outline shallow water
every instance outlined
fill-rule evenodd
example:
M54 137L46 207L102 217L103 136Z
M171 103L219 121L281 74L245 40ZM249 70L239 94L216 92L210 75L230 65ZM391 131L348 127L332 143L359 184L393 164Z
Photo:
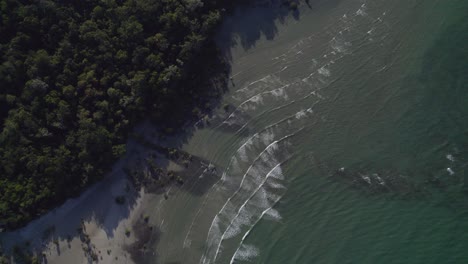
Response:
M233 106L226 112L220 109L208 127L198 129L184 147L186 151L210 160L215 167L220 178L209 182L202 173L181 190L171 189L168 201L155 197L151 217L160 230L155 259L160 263L465 263L468 259L468 190L466 185L468 157L468 50L468 2L461 0L442 1L432 0L326 0L310 2L311 6L303 5L298 13L269 24L275 13L265 8L242 10L224 24L224 32L234 33L236 44L230 50L232 61L232 84L224 102ZM232 36L219 35L221 46ZM193 190L205 188L211 187L201 193Z

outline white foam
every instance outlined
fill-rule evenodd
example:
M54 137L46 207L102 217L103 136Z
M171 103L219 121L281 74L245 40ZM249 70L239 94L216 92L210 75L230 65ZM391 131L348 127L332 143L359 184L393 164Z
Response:
M452 162L456 161L455 160L454 156L452 154L448 154L447 153L446 158Z
M361 178L369 184L371 184L371 180L369 176L365 175L361 175Z
M306 116L305 110L302 110L298 112L295 114L296 119L300 119Z
M237 153L240 159L244 162L246 162L248 159L247 150L247 146L252 143L250 143L250 138L247 144L242 146L239 148Z
M249 225L251 224L251 220L253 216L253 212L245 211L244 211L240 214L234 218L230 225L222 235L220 242L218 245L217 254L216 252L215 258L215 260L218 254L219 254L222 243L223 240L231 238L237 236L241 231L241 227L245 225Z
M266 219L275 221L279 221L283 218L282 217L278 211L272 208L269 210L268 210L266 214L265 215L265 216L269 217L264 219Z
M378 174L374 173L373 175L376 180L377 180L378 184L383 185L385 185L385 182L384 181Z
M259 249L252 245L248 245L242 244L236 251L234 254L233 258L231 260L230 264L233 264L236 260L241 261L250 261L256 257L259 256Z
M248 161L248 156L247 151L251 152L260 147L265 148L259 144L263 143L266 148L273 143L275 136L274 131L279 130L285 132L290 129L294 129L294 127L279 127L281 123L286 123L289 119L294 118L294 114L264 128L262 131L255 134L247 140L237 149L236 153L232 156L228 165L223 172L222 176L215 184L212 189L217 192L224 192L232 190L233 186L239 186L237 180L242 177L232 177L232 174L238 174L242 171L241 164ZM216 237L221 235L219 231L219 224L214 222L220 221L218 214L213 221L208 232L207 240L212 241L206 243L211 245ZM196 215L193 219L185 238L186 242L189 238L195 223L212 194L211 192L205 196L204 200ZM279 139L277 142L282 141L301 131L303 127L298 130L294 130L293 133ZM266 157L260 154L254 161L260 158L264 163L270 160L264 158ZM271 177L280 178L284 176L278 171ZM231 208L231 204L229 200L225 206L226 213ZM202 263L207 262L208 255L204 254ZM257 178L253 177L250 181L245 181L248 183L253 180L257 181ZM248 171L252 167L252 163L247 170ZM239 185L243 186L243 180ZM271 163L276 160L271 159ZM286 128L286 130L281 129Z
M262 82L266 82L269 78L273 77L270 75L268 75L252 82L240 89L236 91L236 93L241 92L245 92L249 90L249 87L257 83Z
M336 41L335 42L331 44L331 46L334 51L331 53L335 55L336 54L335 52L341 53L345 53L347 50L345 46L343 46L345 45Z
M185 239L183 243L183 248L189 248L191 246L191 242L193 242L189 239Z
M258 106L263 104L265 95L270 94L278 98L281 98L287 101L289 98L286 93L284 88L290 86L288 84L275 89L261 92L250 97L239 104L236 108L220 125L225 124L231 125L235 123L235 118L242 118L242 115L239 116L235 114L242 111L252 111L256 110ZM281 81L276 78L274 83L281 83ZM251 91L254 92L256 91Z
M256 157L243 176L239 186L232 196L230 196L219 212L216 215L212 223L208 232L208 249L207 253L204 258L205 259L210 256L212 246L218 244L222 240L222 236L219 227L219 220L221 216L222 216L228 219L233 219L229 216L234 216L235 212L234 210L231 210L234 206L231 201L235 197L243 190L249 190L251 185L245 183L256 179L255 175L261 175L261 173L257 167L258 165L257 161L262 159L262 155L267 155L271 157L269 160L272 162L276 162L276 161L273 155L274 151L278 149L277 143L284 140L293 135L294 134L290 134L274 142L269 145ZM219 250L219 245L216 251L215 256L217 255ZM202 263L206 263L205 261Z
M261 137L261 141L266 145L272 142L275 137L275 135L272 130L273 129L267 129L264 134L263 132L260 137Z
M273 181L269 183L269 185L271 188L278 189L284 189L286 188L283 184L276 182Z
M255 133L254 135L247 140L237 149L236 154L232 156L229 163L227 167L224 171L221 178L216 182L213 188L218 190L225 185L220 185L220 183L227 184L231 179L229 176L228 172L231 171L231 173L240 173L240 168L239 161L238 157L242 159L243 158L247 158L246 153L246 148L247 148L253 145L254 139L259 137L259 133ZM205 207L209 197L211 197L209 193L204 199L202 205L199 209L190 226L189 230L184 241L184 245L188 239L195 222L204 207ZM274 138L269 138L272 140ZM269 129L264 129L267 130Z
M276 97L281 97L283 99L288 100L288 97L285 91L284 87L280 87L280 88L275 89L271 91L271 94Z
M272 171L270 176L277 179L282 180L284 179L284 177L281 167L277 167L274 171Z
M366 5L364 4L362 4L360 8L356 11L356 15L362 16L366 16L368 14L364 11L366 10Z
M266 208L270 208L282 197L272 192L268 192L265 188L266 187L278 189L284 189L283 185L272 182L268 182L269 177L273 177L279 174L283 174L280 166L283 162L279 163L270 170L263 179L263 181L259 184L257 189L246 199L239 209L237 213L227 227L225 232L221 236L214 258L215 260L220 251L221 245L223 240L234 237L240 233L242 226L249 226L253 224L253 217L257 211L261 211Z
M356 15L365 16L366 15L366 11L365 13L364 9L361 8L356 11Z
M252 97L248 100L251 102L256 103L261 103L263 101L263 97L261 95L257 95Z
M242 238L238 248L232 258L230 262L230 264L234 263L237 251L242 247L245 240L249 235L250 233L256 225L263 217L266 214L273 208L271 207L263 211L259 218L256 221L244 235ZM277 201L278 202L277 200L275 203L275 205Z
M450 168L445 169L447 170L447 171L450 175L454 175L456 173Z
M324 76L329 77L331 74L329 69L325 68L325 66L322 66L319 70L318 68L318 73Z
M236 156L233 156L231 161L232 163L232 165L231 165L233 173L239 173L241 169L240 168L239 162ZM225 173L223 173L223 177L221 178L225 179L226 178L224 177L228 175Z
M257 105L262 104L263 104L263 98L262 94L258 94L254 96L243 102L240 106L241 109L245 111L254 110L257 108Z
M279 148L278 142L287 143L286 139L293 136L298 132L302 130L302 128L293 133L283 137L273 142L264 149L253 161L243 176L238 189L231 195L218 213L217 212L216 223L212 224L213 228L210 227L208 239L209 241L203 258L205 263L215 260L221 249L221 242L225 239L239 234L242 226L251 226L253 223L253 218L265 208L270 208L281 196L267 191L264 187L272 188L276 187L281 188L276 190L284 190L284 186L277 184L266 184L267 179L272 176L271 181L275 182L279 178L283 177L282 172L279 168L276 156L280 153L280 157L288 153ZM246 197L243 194L250 194L249 198L246 200L239 210L235 210L238 198ZM227 227L222 235L214 228L218 228L218 219L221 220L220 224ZM214 245L218 245L213 256ZM252 190L257 187L257 190ZM246 208L248 204L249 209Z

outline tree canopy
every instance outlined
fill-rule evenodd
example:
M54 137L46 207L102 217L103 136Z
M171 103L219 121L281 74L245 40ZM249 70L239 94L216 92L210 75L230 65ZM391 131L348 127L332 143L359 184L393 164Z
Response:
M0 0L0 120L3 125L0 136L0 224L12 228L20 226L71 196L77 194L85 187L100 179L110 168L114 161L124 153L127 135L131 126L143 118L148 117L173 129L183 122L181 117L199 111L192 111L195 105L208 106L209 99L219 95L218 91L211 90L207 76L220 69L214 65L219 62L212 36L225 8L235 1L221 0L67 0L60 1L38 0ZM204 67L198 67L202 61Z

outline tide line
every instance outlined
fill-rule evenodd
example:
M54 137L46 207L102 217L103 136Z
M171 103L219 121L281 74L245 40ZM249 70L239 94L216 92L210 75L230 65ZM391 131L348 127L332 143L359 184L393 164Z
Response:
M246 200L241 206L236 214L222 235L215 254L213 261L216 261L217 256L218 256L222 241L223 241L226 234L229 229L232 225L235 219L237 219L249 201L257 194L260 189L264 186L268 179L272 174L274 172L285 162L291 158L293 156L286 158L286 160L279 163L269 171L262 182L256 189Z

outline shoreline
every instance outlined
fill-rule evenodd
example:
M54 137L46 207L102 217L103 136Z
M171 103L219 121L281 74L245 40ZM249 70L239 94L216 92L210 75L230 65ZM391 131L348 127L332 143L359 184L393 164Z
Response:
M145 191L143 187L127 188L132 182L124 170L131 163L136 164L138 159L144 160L148 153L154 150L129 137L127 144L127 153L114 164L111 171L101 180L85 189L78 197L68 199L61 205L32 221L22 228L0 234L0 244L7 252L11 252L16 244L28 249L40 257L44 252L47 260L43 263L88 263L92 257L84 248L95 253L100 263L140 263L134 260L147 254L157 255L155 251L149 252L144 248L145 244L156 243L155 233L157 226L151 226L151 218L148 222L144 220L145 210L150 202L167 199L163 188L159 188L162 192ZM198 127L211 126L210 122L216 123L216 117L208 113L199 120L190 120L183 127L181 135L165 137L164 142L156 142L161 146L178 148ZM157 129L148 128L148 123L144 123L135 129L155 141L160 141L157 136ZM210 185L214 178L208 176L198 192L203 193L206 187ZM169 171L174 164L167 159L163 159L161 167ZM221 115L227 114L236 107L228 104ZM115 199L124 194L126 198L124 204L118 204ZM85 231L88 243L77 230L82 227ZM230 127L220 127L220 132L231 133ZM235 30L227 27L226 31L231 35ZM147 237L148 231L153 231L151 237ZM173 181L169 186L179 186ZM185 189L187 185L183 185L180 189ZM27 241L29 246L24 246ZM197 165L198 169L202 167Z
M83 249L83 242L78 231L81 227L89 238L89 245L91 249L99 249L102 254L97 255L102 263L121 263L116 258L125 259L126 254L122 246L135 241L132 231L128 237L124 233L136 220L144 207L145 193L142 189L136 190L128 190L129 181L122 168L128 161L128 157L124 157L115 164L112 171L101 181L92 186L76 198L69 199L62 205L54 209L20 229L0 234L0 240L4 249L11 252L19 245L30 244L23 248L29 250L39 257L43 254L49 263L72 263L73 260L78 260L74 263L85 263L89 258ZM123 194L127 197L124 205L117 204L115 199ZM111 249L111 254L107 254L101 251Z
M25 226L16 230L0 233L0 248L12 259L19 247L26 257L35 257L44 263L54 264L65 263L89 263L95 260L101 263L140 263L134 259L140 260L157 255L155 247L148 248L158 243L159 226L149 216L152 212L147 210L149 205L166 200L173 188L196 195L202 194L207 189L202 186L196 190L186 189L191 182L200 180L192 176L204 170L209 175L202 180L203 185L210 185L216 178L216 173L210 171L209 166L204 166L210 162L200 157L192 156L190 163L182 166L183 157L166 157L162 149L170 150L172 146L176 148L185 134L170 136L163 142L155 135L157 128L145 121L135 129L136 133L142 137L141 141L131 137L127 143L128 152L113 167L111 172L106 175L102 180L91 186L76 198L68 199L65 203L34 220ZM147 178L149 174L153 180L148 184L144 182L135 183L134 177L128 174L128 168ZM155 177L151 169L151 163L156 163L163 173L164 184L158 185L162 182L161 177ZM175 173L176 177L167 180L169 172ZM179 156L184 156L189 154L178 149ZM117 200L123 197L122 201Z
M145 232L139 232L142 221L146 222L145 226L151 229L147 219L143 220L144 211L149 199L155 199L151 192L147 192L143 186L134 186L129 176L125 173L124 168L135 163L147 154L147 148L131 139L127 142L128 153L114 164L111 172L106 175L102 180L91 186L76 198L69 199L60 206L55 208L19 229L0 233L0 244L5 253L14 254L20 247L22 252L30 252L39 259L45 258L44 263L86 263L94 257L101 263L134 263L131 257L132 245L140 240L140 236ZM145 126L141 126L140 131L151 131ZM124 197L123 202L118 202L117 197ZM157 196L163 196L163 191Z

